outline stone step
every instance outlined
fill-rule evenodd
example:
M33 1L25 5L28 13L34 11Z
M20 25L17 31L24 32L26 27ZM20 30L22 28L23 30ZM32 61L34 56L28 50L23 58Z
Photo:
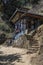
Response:
M32 48L39 48L39 46L32 46Z
M35 53L39 50L37 49L30 49L29 48L28 53Z
M39 48L30 48L29 50L31 51L32 50L37 50Z
M33 47L29 48L28 52L31 53L36 53L38 50L39 46L31 46Z

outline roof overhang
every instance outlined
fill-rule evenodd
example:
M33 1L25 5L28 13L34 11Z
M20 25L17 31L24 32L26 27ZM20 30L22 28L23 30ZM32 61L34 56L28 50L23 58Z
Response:
M29 13L30 12L22 11L22 10L16 10L15 13L12 15L12 17L9 19L9 22L10 20L12 21L13 18L15 19L16 18L15 22L14 23L23 18L23 17L31 17L32 18L43 20L43 16L42 15L34 14L33 13ZM17 14L19 15L20 14L22 15L17 18L17 16L16 16ZM18 14L18 13L20 13Z

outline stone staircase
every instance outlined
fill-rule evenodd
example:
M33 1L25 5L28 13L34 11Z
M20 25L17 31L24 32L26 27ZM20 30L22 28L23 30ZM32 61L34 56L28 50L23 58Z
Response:
M29 48L27 53L31 53L32 54L37 52L39 48L39 46L33 46Z

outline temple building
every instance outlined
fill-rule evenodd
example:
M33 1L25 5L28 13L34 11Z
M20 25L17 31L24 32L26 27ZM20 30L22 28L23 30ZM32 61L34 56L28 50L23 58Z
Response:
M40 25L43 24L43 0L40 1L42 2L39 2L39 4L30 9L25 7L18 9L16 9L16 10L12 15L9 20L10 21L14 24L15 28L16 31L19 32L24 31L28 29L28 32L35 29Z

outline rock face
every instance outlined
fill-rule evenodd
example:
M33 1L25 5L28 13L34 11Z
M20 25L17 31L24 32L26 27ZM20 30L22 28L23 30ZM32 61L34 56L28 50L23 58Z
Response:
M37 38L39 45L39 51L38 49L39 52L36 56L31 58L31 64L34 65L43 65L43 25L39 26L41 27L38 27L36 35L34 36L36 40Z
M15 47L24 48L25 48L29 50L28 53L36 53L38 50L40 53L40 49L43 45L43 25L40 26L33 32L28 33L30 34L25 35L25 34L21 36L16 40L14 40L12 39L7 41L6 45Z
M36 31L36 33L34 37L36 39L39 41L40 45L43 45L43 25L42 25L39 27L38 28Z
M30 32L28 35L23 35L20 37L18 38L20 39L14 40L13 47L17 47L24 48L28 49L30 53L36 53L39 49L40 51L40 47L43 46L43 25L39 26L35 31L35 32L33 32L30 36ZM34 35L32 34L34 33Z
M16 46L22 48L28 48L29 44L29 42L26 37L25 35L21 36L19 39L15 40L14 41L14 45L12 46Z

